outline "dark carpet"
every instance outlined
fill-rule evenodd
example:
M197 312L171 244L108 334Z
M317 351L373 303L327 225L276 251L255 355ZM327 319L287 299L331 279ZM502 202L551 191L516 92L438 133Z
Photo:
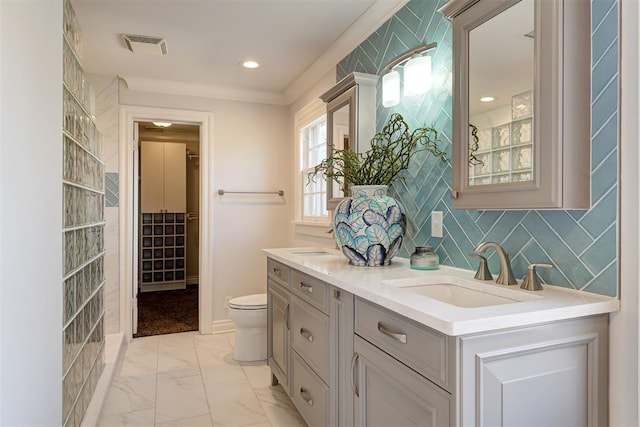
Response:
M198 285L191 285L185 289L139 293L138 298L138 330L134 337L140 337L184 332L198 330Z

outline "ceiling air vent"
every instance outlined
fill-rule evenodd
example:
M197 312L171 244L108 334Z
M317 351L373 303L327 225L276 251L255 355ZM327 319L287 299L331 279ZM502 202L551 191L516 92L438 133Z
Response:
M127 48L132 52L137 53L151 55L157 55L159 56L167 54L167 48L166 39L160 37L126 34L122 34L122 38Z

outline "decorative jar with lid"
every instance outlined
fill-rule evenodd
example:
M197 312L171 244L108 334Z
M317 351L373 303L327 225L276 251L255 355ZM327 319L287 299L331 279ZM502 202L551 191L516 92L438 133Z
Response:
M439 268L439 256L436 254L431 246L417 246L414 252L410 258L410 266L412 269L425 270L434 270Z

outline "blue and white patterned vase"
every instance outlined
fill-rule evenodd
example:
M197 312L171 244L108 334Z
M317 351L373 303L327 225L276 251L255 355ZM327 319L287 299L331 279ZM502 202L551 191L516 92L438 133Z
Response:
M401 205L394 199L386 195L388 185L373 185L371 186L351 186L351 192L352 196L343 200L337 205L334 215L334 233L338 246L349 260L349 264L359 266L380 266L389 265L401 247L406 226L406 219Z

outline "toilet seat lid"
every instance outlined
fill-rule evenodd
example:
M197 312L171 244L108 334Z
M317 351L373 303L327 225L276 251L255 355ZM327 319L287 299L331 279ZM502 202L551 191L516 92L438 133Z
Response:
M233 298L229 300L229 307L237 309L252 310L265 309L267 306L267 293L261 294L255 294L249 295Z

